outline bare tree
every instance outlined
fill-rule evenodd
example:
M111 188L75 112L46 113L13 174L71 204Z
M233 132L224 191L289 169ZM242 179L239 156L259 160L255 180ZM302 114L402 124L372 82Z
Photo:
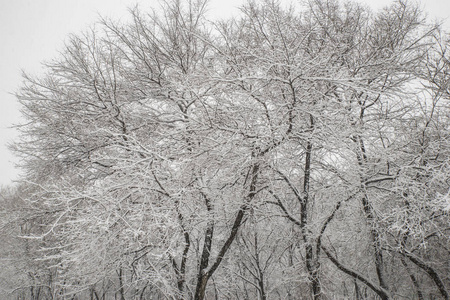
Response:
M206 17L206 1L162 1L160 9L147 14L136 8L130 10L132 22L122 24L105 18L84 34L71 36L59 58L46 64L46 76L38 77L24 75L24 84L18 95L27 122L19 127L23 135L13 148L22 158L26 204L41 223L25 233L40 247L38 260L55 274L51 279L52 298L76 297L134 299L190 299L231 298L285 299L343 297L393 299L402 296L423 299L434 294L448 299L448 225L448 39L436 26L427 24L417 6L399 0L375 14L362 5L328 0L311 0L298 7L284 7L274 1L248 2L234 19L211 23ZM42 288L36 298L46 297Z

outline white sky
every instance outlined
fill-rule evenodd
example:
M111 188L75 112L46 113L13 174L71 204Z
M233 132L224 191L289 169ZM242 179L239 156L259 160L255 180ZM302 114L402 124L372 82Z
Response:
M18 89L21 83L21 70L25 70L27 73L36 74L41 71L41 62L55 57L62 48L65 38L68 34L81 32L97 20L99 15L108 17L126 19L128 15L127 8L139 3L143 9L158 5L156 0L0 0L0 159L0 185L10 184L18 175L18 171L13 167L16 160L12 154L7 150L6 145L12 141L16 135L15 130L11 129L12 124L17 123L20 119L19 107L15 98L12 94ZM431 19L444 19L450 17L450 0L424 0L422 6L428 12ZM212 0L209 5L211 16L228 17L237 11L237 7L245 0ZM361 0L376 10L392 1L387 0ZM449 28L450 20L447 20L445 24ZM292 2L284 0L281 2Z

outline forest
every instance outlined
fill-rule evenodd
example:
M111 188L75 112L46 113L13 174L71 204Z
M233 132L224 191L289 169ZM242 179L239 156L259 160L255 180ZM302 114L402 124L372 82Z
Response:
M449 299L450 279L450 35L439 25L429 21L418 3L397 0L377 12L360 3L334 0L309 0L289 7L272 0L248 1L232 19L210 20L207 0L165 0L151 12L132 8L127 23L101 17L94 26L69 37L59 55L43 65L43 76L24 73L22 86L16 91L24 120L18 127L20 136L10 148L20 158L21 182L1 189L0 230L0 292L2 299L21 300L101 300L312 299Z

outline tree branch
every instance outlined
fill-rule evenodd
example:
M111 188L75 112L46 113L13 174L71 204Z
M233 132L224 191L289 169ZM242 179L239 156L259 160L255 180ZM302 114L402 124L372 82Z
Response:
M321 248L327 256L330 261L340 270L350 276L360 281L366 285L371 289L378 295L380 296L380 298L385 300L389 299L389 295L387 291L381 287L376 285L370 281L362 275L348 268L343 265L323 246L321 246Z

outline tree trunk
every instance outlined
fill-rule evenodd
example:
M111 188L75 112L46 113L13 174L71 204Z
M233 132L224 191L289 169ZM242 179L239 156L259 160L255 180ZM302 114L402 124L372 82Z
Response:
M203 300L205 296L206 289L207 283L209 279L209 275L206 273L207 274L202 274L198 279L195 295L194 300Z
M311 166L312 146L312 142L308 140L306 148L305 163L303 185L303 196L300 202L301 213L300 218L301 228L303 239L305 245L306 259L306 265L309 277L312 295L314 300L318 300L321 299L321 289L319 277L319 264L318 257L314 256L313 246L308 238L308 233L306 229L308 221L308 207L310 195L310 186ZM312 115L310 115L310 129L313 130L314 128L314 119Z
M364 142L361 136L353 137L353 141L358 145L358 150L356 153L358 164L361 169L360 178L360 186L361 190L365 193L361 199L364 215L370 227L372 245L374 252L374 262L378 280L381 288L388 291L388 287L385 281L384 276L384 267L383 256L381 246L381 236L376 228L375 219L375 213L366 193L365 192L367 188L365 181L366 179L364 174L362 171L366 166L368 160L365 147ZM365 111L362 110L361 115L361 119Z

